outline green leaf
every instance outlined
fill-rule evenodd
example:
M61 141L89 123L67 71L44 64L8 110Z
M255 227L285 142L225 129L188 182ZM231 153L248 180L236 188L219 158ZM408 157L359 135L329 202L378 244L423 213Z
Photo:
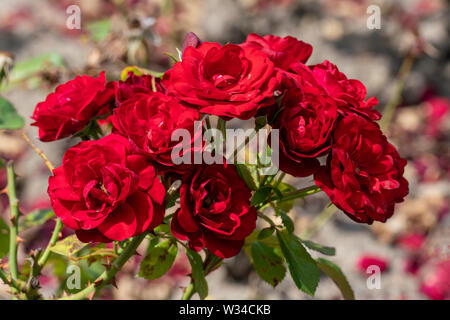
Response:
M174 241L169 239L161 242L157 244L149 250L144 258L141 263L139 272L137 276L150 280L156 279L164 275L172 266L174 262L177 255L178 249L177 245Z
M196 252L190 249L186 249L186 254L190 262L192 270L192 277L195 291L198 293L201 299L205 299L208 294L208 286L203 268L203 264L201 256Z
M106 38L110 32L112 27L110 19L106 19L102 20L93 22L87 24L86 29L88 30L90 38L95 41L98 42Z
M353 290L350 285L347 279L339 267L332 262L326 259L322 258L317 258L316 262L319 268L326 274L330 277L337 286L341 292L345 300L353 300L355 299Z
M54 53L45 53L33 57L29 59L23 60L16 63L12 72L10 79L12 81L22 80L46 69L49 67L65 67L65 62L63 58L60 54Z
M250 246L253 242L258 241L262 242L271 247L279 247L279 243L277 238L275 237L277 236L269 236L263 239L258 239L258 238L260 231L258 230L254 230L245 240L244 247L250 247Z
M257 239L260 240L262 240L267 238L271 236L274 232L276 230L272 227L268 227L263 229L259 232Z
M265 201L268 197L272 189L272 187L270 186L263 186L255 192L251 200L251 205L254 206L259 204Z
M24 120L17 112L11 103L2 97L0 97L0 129L13 130L22 128L24 125Z
M282 219L283 224L286 228L289 233L293 233L294 229L294 223L290 217L281 209L280 208L279 213Z
M51 251L57 254L69 257L69 258L75 254L86 246L86 243L84 243L79 240L78 239L75 234L73 234L57 242L56 243L55 245L50 248Z
M53 211L48 209L44 209L42 210L35 210L25 215L25 216L21 221L19 225L19 232L20 232L34 226L40 225L52 218L56 216L55 215Z
M170 226L168 224L162 223L164 224L161 224L155 228L154 227L154 232L157 233L163 233L170 234Z
M249 169L246 165L242 164L236 164L236 168L238 172L238 173L241 177L246 183L247 187L251 189L252 190L256 190L257 188L254 180Z
M299 238L298 238L305 246L312 250L322 253L322 254L330 256L334 256L336 252L335 248L331 247L324 246L320 244L313 242L309 240L303 240Z
M9 83L6 87L6 90L11 88L15 84L24 81L31 87L39 85L40 81L38 78L39 74L43 71L56 68L59 69L64 68L66 64L63 58L60 54L54 53L44 53L25 60L19 61L16 63L10 75L9 79Z
M254 242L251 246L251 253L252 259L255 269L257 273L263 280L267 282L274 287L278 285L284 278L286 273L286 269L283 263L283 259L280 253L276 248L272 248L268 246L261 242Z
M7 254L9 250L9 228L8 226L2 218L0 218L0 258L2 258L7 255Z
M312 296L314 295L316 289L320 279L320 273L315 261L312 258L305 248L302 246L301 242L286 230L281 231L277 231L277 237L283 254L287 262L290 273L296 285L299 289Z

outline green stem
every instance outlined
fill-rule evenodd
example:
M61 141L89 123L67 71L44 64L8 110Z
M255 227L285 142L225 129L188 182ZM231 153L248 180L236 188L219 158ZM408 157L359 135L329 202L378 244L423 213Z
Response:
M19 279L13 279L7 275L7 274L4 270L0 269L0 279L7 285L11 287L16 289L16 290L21 292L25 290L26 284L25 282Z
M211 124L210 120L208 116L206 116L205 119L206 127L208 130L211 129Z
M258 211L258 216L263 219L271 225L271 227L272 227L276 229L276 225L270 218L263 214L259 212Z
M315 185L308 187L291 192L283 195L282 199L280 200L278 196L274 196L270 198L257 207L258 211L259 210L269 203L273 201L275 201L279 200L280 203L293 200L320 192L321 190L320 188Z
M145 238L148 232L145 232L140 235L134 238L123 251L119 257L112 263L110 267L101 274L94 283L77 293L60 299L61 300L80 300L86 298L90 294L99 290L103 287L111 282L117 273L130 258L135 254L136 250L141 243Z
M51 252L51 247L55 245L59 237L59 235L63 227L63 222L59 219L57 219L51 238L45 250L38 260L38 275L48 260L49 257Z
M236 161L237 156L240 151L244 148L246 147L247 143L249 143L257 134L260 129L256 129L258 130L253 130L248 138L236 148L233 154L232 159L227 159L227 161L234 160L232 161Z
M7 274L2 270L4 269L0 269L0 278L5 284L9 284L11 282L9 282Z
M13 162L9 161L7 165L8 191L10 210L11 223L10 228L9 258L9 268L11 275L12 280L14 281L18 279L17 249L17 245L18 225L19 215L18 200L16 194L15 174ZM13 286L11 289L13 296L17 291Z
M287 194L283 195L283 198L281 199L281 203L282 202L293 200L298 198L303 197L317 193L321 191L322 190L318 187L314 185L315 186L312 186L297 190ZM272 200L274 200L277 198L273 199L272 197Z
M181 299L184 300L190 300L195 292L194 285L192 281L186 289Z
M383 131L387 129L394 115L397 106L401 103L404 86L408 76L412 68L415 56L410 52L404 59L401 66L394 84L393 94L390 100L386 106L383 111L383 116L380 122L380 126Z
M306 240L310 238L323 226L331 219L338 210L335 205L331 204L326 207L313 221L311 227L301 233L300 238Z
M217 129L221 131L222 133L223 141L225 141L226 137L226 121L219 117L218 120L217 125Z
M279 177L277 181L274 186L276 188L280 185L284 178L286 174L285 172L282 172Z

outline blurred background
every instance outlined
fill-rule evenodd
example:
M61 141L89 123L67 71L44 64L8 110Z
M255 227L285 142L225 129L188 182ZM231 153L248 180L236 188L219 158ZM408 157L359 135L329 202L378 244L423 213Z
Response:
M118 78L123 68L131 64L161 71L169 69L172 63L166 52L176 55L176 47L180 48L186 31L194 31L202 40L238 43L244 41L248 33L290 35L311 44L314 49L308 64L319 63L326 59L336 64L348 77L361 80L367 87L369 96L376 96L380 102L377 108L385 114L381 123L389 139L408 161L405 174L410 184L410 195L397 208L393 217L384 224L376 222L370 226L355 223L339 212L331 216L320 215L327 202L326 196L320 193L297 202L289 214L294 219L297 231L309 230L314 241L336 248L336 256L330 259L341 267L355 291L356 299L450 299L450 206L450 149L450 15L449 2L442 0L340 0L78 0L2 0L0 4L0 64L14 59L15 65L9 75L9 81L0 88L0 94L9 100L26 120L25 131L36 145L44 151L54 165L59 165L65 150L78 142L73 138L45 145L37 140L37 128L29 126L35 105L57 86L79 74L96 75L104 69L111 80ZM211 299L310 299L299 291L288 277L274 289L260 279L253 270L247 255L243 253L225 262L225 266L208 276ZM18 176L20 205L23 213L50 208L46 191L49 173L42 161L21 137L21 132L0 131L0 155L15 160ZM182 287L188 284L189 263L182 253L169 273L159 280L149 281L134 277L140 259L137 255L117 278L118 289L103 289L102 299L179 299ZM53 254L51 266L39 280L48 296L61 289L58 284L66 278L66 261ZM32 249L45 246L55 221L48 221L42 226L32 227L21 235L25 239L19 258ZM323 277L315 298L322 299L340 299L340 293L330 279ZM368 289L366 267L377 263L382 271L380 289ZM81 261L84 283L96 277L102 270L101 264ZM6 236L7 198L0 194L0 238ZM367 21L374 12L367 12L369 5L379 5L381 29L369 29ZM67 23L73 13L71 5L80 7L80 29L68 29ZM311 179L287 179L289 183L300 186L310 185ZM0 298L9 298L5 285L0 285ZM0 172L0 190L5 186L4 173ZM0 259L7 249L0 245Z

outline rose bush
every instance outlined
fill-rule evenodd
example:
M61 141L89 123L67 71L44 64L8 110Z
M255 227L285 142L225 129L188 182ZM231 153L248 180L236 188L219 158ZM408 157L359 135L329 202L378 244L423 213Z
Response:
M353 291L339 267L326 259L313 257L305 247L328 255L332 250L295 235L296 225L289 215L296 200L323 190L334 205L354 220L361 223L384 222L393 215L395 204L402 201L408 192L408 183L403 176L406 162L387 140L376 121L382 116L375 109L377 98L366 99L366 88L360 81L348 78L328 61L312 66L304 65L313 51L310 45L291 37L249 35L244 43L223 45L201 41L195 34L189 33L182 47L181 60L163 74L138 67L127 67L118 81L106 83L104 72L97 78L79 76L60 86L36 107L33 117L42 141L51 141L75 135L84 140L66 151L61 166L51 171L48 190L54 212L58 218L51 240L43 254L30 255L33 265L26 277L37 280L54 247L67 246L64 239L57 243L63 224L76 232L69 240L93 244L80 246L87 252L88 261L105 259L105 271L86 288L71 297L84 298L114 280L115 275L143 242L148 244L138 275L152 281L171 269L181 244L192 267L192 282L184 292L183 299L189 299L196 291L203 300L207 295L207 284L203 278L218 267L223 259L235 256L242 250L248 254L258 275L273 287L283 280L288 269L297 287L312 297L320 279L319 267L337 283L345 299L354 299ZM209 159L222 159L220 134L203 139L203 134L214 132L227 135L227 120L255 118L255 129L270 132L270 149L258 139L258 160L265 154L279 155L278 171L267 175L268 166L260 161L253 163L226 163L200 164L174 161L205 153ZM0 267L0 277L25 298L36 298L38 288L12 281ZM315 184L299 189L282 181L286 173L296 177L314 176ZM13 240L18 229L19 212L16 201L11 203ZM179 132L190 133L190 139L180 142L174 138ZM226 150L238 158L237 151L251 141L250 137L234 150ZM9 161L6 166L9 179L15 175ZM98 242L115 242L111 247L99 247ZM67 260L86 258L67 253ZM113 123L99 128L98 120ZM14 181L8 181L8 191L14 190ZM13 247L11 264L17 261ZM278 150L271 138L278 137ZM197 120L201 128L195 128Z

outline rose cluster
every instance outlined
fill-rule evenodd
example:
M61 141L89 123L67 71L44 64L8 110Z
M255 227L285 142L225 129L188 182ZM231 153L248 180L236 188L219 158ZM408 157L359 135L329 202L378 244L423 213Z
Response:
M272 128L279 130L279 170L297 177L314 176L315 182L330 198L333 203L355 221L370 224L375 220L384 221L392 215L395 203L402 201L408 192L408 184L402 175L406 162L386 139L376 121L382 116L374 109L376 98L366 98L366 87L358 80L348 78L329 60L315 65L306 64L312 52L312 46L289 36L284 38L250 34L242 44L221 44L201 41L191 32L186 38L180 60L160 78L149 75L136 75L130 72L125 80L106 82L103 72L99 77L80 76L60 86L36 107L33 117L42 141L52 141L85 131L108 116L111 120L112 132L103 138L81 142L67 151L61 166L55 169L49 181L49 193L55 213L83 241L120 241L154 228L163 222L166 190L174 179L181 179L180 206L171 219L172 234L180 240L187 240L192 249L199 250L206 247L219 257L231 257L239 252L246 238L255 228L257 216L255 208L250 205L251 192L233 164L191 165L172 163L171 152L180 144L170 139L175 129L187 129L195 141L194 123L207 115L215 115L225 120L264 117ZM193 153L195 142L191 142L182 152Z

